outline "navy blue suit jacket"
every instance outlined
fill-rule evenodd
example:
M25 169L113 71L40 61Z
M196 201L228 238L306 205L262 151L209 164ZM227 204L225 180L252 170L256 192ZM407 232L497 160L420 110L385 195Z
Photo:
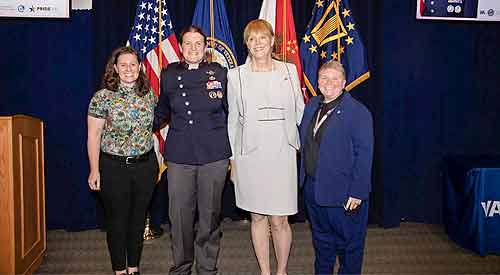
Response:
M209 63L202 62L198 69L188 70L188 66L185 62L171 63L161 74L161 89L160 98L155 110L153 129L156 130L168 122L170 127L165 142L163 156L168 161L181 164L198 165L206 164L231 157L231 150L227 133L227 117L228 113L227 92L227 70L216 62Z
M371 173L373 154L373 123L371 113L363 104L353 98L350 94L346 93L339 104L322 126L324 131L319 148L315 179L315 199L318 204L324 206L341 206L346 203L348 198L352 197L364 200L368 199L371 188ZM301 144L305 144L306 137L310 124L315 122L315 115L322 97L317 96L310 99L305 108L299 131L300 133ZM304 161L301 161L299 184L304 185L305 176ZM301 155L304 156L304 150L305 146L301 146Z

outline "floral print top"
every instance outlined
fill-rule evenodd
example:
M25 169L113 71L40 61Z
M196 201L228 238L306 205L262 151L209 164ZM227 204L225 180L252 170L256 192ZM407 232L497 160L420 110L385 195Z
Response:
M117 91L112 91L105 89L100 90L95 93L90 102L88 109L88 115L97 118L106 120L101 138L101 142L100 146L102 151L110 154L122 156L136 156L146 153L152 149L153 145L152 126L153 122L154 110L157 102L157 98L152 91L142 97L137 95L134 88L124 87L120 85Z

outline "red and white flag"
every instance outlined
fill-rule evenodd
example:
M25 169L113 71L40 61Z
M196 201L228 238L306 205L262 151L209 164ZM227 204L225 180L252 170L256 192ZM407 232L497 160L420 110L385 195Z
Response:
M275 46L274 55L281 60L295 64L301 85L304 100L307 102L308 96L305 90L302 74L302 68L300 58L299 44L296 37L293 13L291 4L291 0L264 0L260 11L259 18L268 21L272 26L275 32Z

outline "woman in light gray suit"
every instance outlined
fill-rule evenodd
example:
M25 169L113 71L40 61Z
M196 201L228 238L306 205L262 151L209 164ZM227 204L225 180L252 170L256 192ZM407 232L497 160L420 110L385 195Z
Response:
M292 239L292 235L287 216L297 213L297 174L296 153L299 148L298 125L301 121L304 105L295 65L271 59L274 42L274 35L271 25L264 20L258 19L249 23L244 30L244 40L249 50L249 61L245 64L228 71L228 101L229 107L228 130L233 156L231 161L232 179L235 184L236 205L240 208L251 212L251 233L254 248L262 274L270 274L269 251L269 220L277 261L277 274L286 274L287 262Z

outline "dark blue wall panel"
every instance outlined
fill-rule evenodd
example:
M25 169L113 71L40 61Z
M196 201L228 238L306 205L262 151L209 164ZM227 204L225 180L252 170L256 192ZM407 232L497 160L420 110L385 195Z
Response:
M386 227L397 226L401 219L434 223L441 222L441 201L442 194L440 169L443 156L450 154L500 154L500 91L500 56L497 51L500 44L500 23L429 21L416 21L414 1L351 0L351 5L369 52L372 77L353 92L354 96L366 104L374 115L376 140L375 151L374 187L371 210L379 224ZM88 164L86 154L86 110L89 99L98 85L106 59L113 48L123 45L132 23L136 1L109 0L96 2L92 11L72 12L71 19L56 20L36 19L0 19L1 54L0 81L0 115L26 114L41 118L46 124L46 171L47 221L49 228L83 229L96 226L95 198L87 189ZM242 40L242 31L246 23L257 16L261 0L241 1L225 0L240 62L246 55ZM195 1L167 1L177 31L190 23ZM301 1L293 1L298 35L302 33L309 18L313 0Z

